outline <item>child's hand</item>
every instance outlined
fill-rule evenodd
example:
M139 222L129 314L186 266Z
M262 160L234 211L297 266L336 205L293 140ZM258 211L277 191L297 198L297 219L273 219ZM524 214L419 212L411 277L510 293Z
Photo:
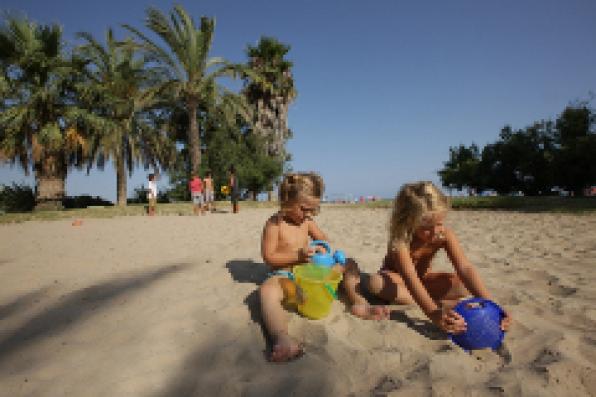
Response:
M452 310L447 310L437 309L429 315L429 317L435 325L444 331L448 333L457 334L465 332L467 329L467 325L463 317L458 313Z
M345 269L346 268L342 265L340 264L336 264L331 267L331 270L336 272L339 273L344 273Z
M326 254L327 252L326 248L325 247L320 245L317 245L311 248L316 252L322 254Z
M312 256L315 252L314 248L310 247L306 248L300 248L298 251L298 262L303 263L310 262Z
M503 309L505 315L501 322L500 327L501 325L501 330L506 331L508 331L509 327L510 327L512 322L513 322L512 318L508 312L507 310Z

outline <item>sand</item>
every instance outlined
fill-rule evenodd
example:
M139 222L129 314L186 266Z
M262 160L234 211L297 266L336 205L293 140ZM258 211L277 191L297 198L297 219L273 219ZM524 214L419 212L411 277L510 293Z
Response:
M268 272L260 257L260 233L271 209L252 209L233 214L212 214L205 216L124 217L111 219L84 219L82 226L72 226L72 220L0 225L0 395L5 396L483 396L596 396L596 216L494 212L453 212L447 220L458 234L469 258L479 269L495 299L510 310L515 321L501 352L481 351L469 354L456 347L430 324L416 306L394 306L390 321L364 321L349 315L340 301L334 302L330 316L315 322L290 313L290 334L306 343L306 356L283 366L265 361L266 341L259 322L257 288ZM357 259L364 272L375 272L384 254L388 210L332 208L324 208L317 222L332 238L333 248L340 248ZM448 260L443 255L436 259L436 269L448 269Z

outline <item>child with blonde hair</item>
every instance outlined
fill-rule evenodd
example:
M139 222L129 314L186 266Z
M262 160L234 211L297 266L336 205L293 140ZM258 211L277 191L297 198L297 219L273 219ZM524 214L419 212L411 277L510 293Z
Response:
M315 252L310 246L310 240L329 240L312 218L319 212L321 196L324 190L323 178L314 173L292 173L285 175L279 189L280 210L268 219L264 227L261 245L263 259L272 269L271 275L260 287L259 291L264 325L273 343L269 359L276 362L288 361L303 354L303 347L289 336L287 319L283 308L283 304L292 304L292 295L295 295L296 287L293 281L292 266L307 263ZM369 306L357 290L360 279L357 266L352 259L346 265L343 284L354 314L364 318L383 318L388 316L385 308ZM344 271L343 267L336 265L334 269Z
M441 329L450 333L460 333L466 330L465 320L452 309L458 300L470 294L487 299L492 299L475 267L467 260L454 232L446 226L445 219L450 206L448 198L431 182L417 182L404 185L395 198L389 228L390 233L387 251L381 270L369 278L369 289L371 293L391 303L404 304L417 303L426 315ZM431 260L440 249L444 249L456 273L433 272L431 268ZM510 326L511 318L507 313L500 326L505 330Z

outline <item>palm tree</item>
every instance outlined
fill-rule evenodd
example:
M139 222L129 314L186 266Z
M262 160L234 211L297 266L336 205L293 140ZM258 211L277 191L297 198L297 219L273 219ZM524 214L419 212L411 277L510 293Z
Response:
M145 24L164 41L170 51L167 51L156 44L138 30L128 25L123 25L137 36L148 53L168 70L168 78L163 84L162 89L171 93L174 101L179 101L187 114L188 126L186 133L190 156L191 173L198 172L201 164L201 133L198 121L198 109L207 109L206 102L213 102L213 96L221 96L226 90L219 86L216 80L220 77L225 76L236 77L240 72L240 68L219 57L209 58L215 26L215 20L207 17L201 17L200 26L196 27L195 23L182 6L176 5L170 13L169 18L160 11L151 7L147 9Z
M62 29L57 25L38 25L25 19L8 16L0 28L0 64L2 77L0 85L2 108L0 116L0 152L13 163L19 162L27 175L32 165L36 182L36 208L59 207L65 194L65 181L69 165L81 166L88 147L86 141L88 128L100 128L101 120L78 105L78 91L83 80L81 72L84 65L74 57L66 57L62 40Z
M249 102L255 107L255 124L266 144L266 149L269 155L276 158L282 164L290 158L285 149L285 143L291 136L291 131L288 127L287 121L288 107L297 94L295 89L291 71L293 64L284 58L291 48L272 37L262 37L256 46L248 46L246 51L249 58L249 69L253 72L246 80L243 91ZM269 201L273 192L269 191Z
M87 42L78 49L82 57L87 60L90 80L90 91L94 94L90 106L95 113L107 120L110 127L94 134L91 145L92 160L102 169L106 160L113 158L116 170L117 192L117 203L121 206L127 206L127 170L130 175L135 165L141 162L150 162L155 166L162 150L172 148L167 137L160 133L151 114L152 108L159 100L158 91L155 86L160 74L159 69L148 67L146 59L138 55L135 44L129 40L118 42L114 37L112 29L108 29L106 36L106 42L104 47L88 33L79 33L78 36Z

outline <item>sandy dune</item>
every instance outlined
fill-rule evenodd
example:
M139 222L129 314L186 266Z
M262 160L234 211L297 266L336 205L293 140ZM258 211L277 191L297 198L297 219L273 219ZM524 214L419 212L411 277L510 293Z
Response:
M128 217L109 219L85 219L81 227L72 227L71 220L0 225L0 395L5 396L349 396L475 396L496 395L519 396L596 396L596 216L491 212L453 212L449 219L473 263L477 265L497 301L510 309L516 322L500 354L484 351L468 355L445 339L422 315L416 307L395 306L390 321L365 322L346 313L342 302L335 302L331 315L315 322L290 313L290 332L306 343L307 353L302 359L285 365L273 365L264 360L265 340L260 325L256 290L268 271L261 261L259 247L261 228L272 210L252 209L237 214L214 214L206 216ZM325 208L317 221L332 238L333 246L356 258L365 272L375 272L384 254L388 210ZM447 268L448 262L442 255L437 261L437 268Z

